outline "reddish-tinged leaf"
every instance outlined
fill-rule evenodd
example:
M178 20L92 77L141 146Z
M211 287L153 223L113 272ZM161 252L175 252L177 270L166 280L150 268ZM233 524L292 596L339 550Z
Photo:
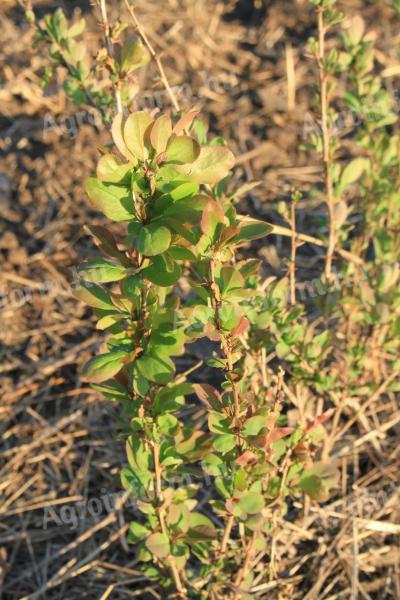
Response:
M221 340L221 336L220 332L216 329L215 325L210 321L208 321L204 329L204 335L213 341L219 341Z
M234 461L241 467L243 467L248 464L256 462L258 458L256 454L250 450L247 450Z
M269 436L269 441L272 442L276 441L291 434L295 429L291 427L280 427L282 428L277 428L270 432Z
M240 229L237 227L226 227L221 234L219 241L220 245L221 245L228 242L229 241L239 233L240 233Z
M103 226L85 225L84 229L94 237L96 245L105 253L109 255L120 259L125 258L123 253L119 251L116 241L112 233Z
M143 161L148 158L149 151L147 145L147 137L149 129L152 124L152 120L149 114L144 111L139 111L129 115L123 126L123 139L130 154L134 156L137 160Z
M236 328L232 331L232 335L236 336L240 336L241 335L249 328L250 324L249 320L245 317L243 316L240 321Z
M315 427L316 427L322 424L328 420L332 417L334 413L334 409L329 409L329 410L325 412L309 423L304 431L308 432Z
M135 156L130 153L125 143L123 134L123 130L125 119L124 114L120 113L115 116L112 124L111 131L114 142L122 156L131 161L136 162Z
M167 147L168 141L171 136L172 132L172 123L170 117L166 115L162 115L155 121L152 127L150 134L150 140L153 147L156 151L156 154L164 153Z
M195 392L199 399L209 407L219 411L221 407L222 400L221 399L221 394L212 386L208 384L195 384L193 387Z
M210 237L212 237L219 222L223 224L225 216L222 206L215 201L209 198L206 203L203 212L200 225L202 232Z
M147 538L146 543L147 547L154 556L160 559L168 556L170 552L170 543L168 537L163 533L153 533Z
M182 117L180 119L176 124L173 129L173 132L177 135L178 135L183 132L186 127L190 124L199 113L199 111L193 111L188 113Z

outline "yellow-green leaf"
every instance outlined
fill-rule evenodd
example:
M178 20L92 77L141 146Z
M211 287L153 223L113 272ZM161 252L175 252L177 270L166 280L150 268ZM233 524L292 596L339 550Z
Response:
M151 124L152 120L149 114L143 111L140 111L129 115L123 127L123 138L128 151L136 158L141 161L147 160L149 154L147 142L146 138L147 134L147 130Z
M128 188L111 184L104 183L97 179L92 177L87 180L85 184L86 191L93 206L105 214L111 221L125 221L132 220L134 216L134 208L132 194Z
M109 352L95 357L88 361L84 367L83 374L84 379L92 383L100 383L111 378L119 372L123 366L128 356L127 352L119 350L113 350Z

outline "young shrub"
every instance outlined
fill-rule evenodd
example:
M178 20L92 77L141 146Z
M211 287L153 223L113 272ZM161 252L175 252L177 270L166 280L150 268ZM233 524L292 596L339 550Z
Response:
M351 20L350 27L342 34L343 52L346 62L347 90L343 98L347 106L359 115L359 125L356 131L355 139L360 157L353 160L349 165L362 164L359 182L359 200L352 211L358 218L359 223L352 241L352 250L360 255L364 265L362 271L348 265L343 267L345 279L353 279L352 287L345 287L336 314L341 318L347 334L345 338L347 346L344 350L344 359L348 365L346 385L359 395L368 395L385 382L386 389L394 391L399 390L398 379L400 368L398 357L400 348L398 335L400 311L398 285L400 274L398 260L400 248L398 232L400 221L400 197L398 188L400 169L399 155L400 135L392 131L399 121L394 98L384 86L383 78L375 73L375 51L372 37L365 30L365 23L360 18Z
M85 378L106 396L121 403L124 417L128 464L122 471L123 486L135 496L144 521L132 523L128 539L138 545L138 558L151 564L144 573L159 580L164 587L174 586L178 594L201 598L200 590L217 589L228 598L250 588L253 576L249 568L249 556L266 546L275 510L284 510L286 496L298 497L303 491L316 499L325 499L337 476L329 467L312 463L313 448L312 423L306 429L288 427L283 412L282 374L269 386L246 341L256 335L259 313L252 307L263 300L256 260L236 261L236 248L271 232L269 224L238 215L226 188L234 155L218 139L204 144L203 127L194 112L172 120L169 116L137 112L125 117L117 114L111 127L116 148L100 157L96 176L87 180L86 189L91 203L111 221L126 222L126 235L118 241L107 227L87 227L106 257L95 257L81 267L82 284L74 294L94 308L99 328L109 333L104 351L89 361L84 369ZM224 374L221 391L208 384L188 384L183 376L175 373L173 357L183 353L185 343L204 336L220 345L220 352L207 363ZM200 469L212 479L220 499L210 501L216 519L196 510L197 485L190 483L174 489L170 482ZM208 430L202 431L194 424L185 422L180 414L186 396L195 391L208 412ZM191 294L183 301L172 287L184 276L191 287ZM221 519L226 523L222 531L215 527Z
M316 501L326 501L338 482L334 467L314 460L328 412L300 423L290 422L284 406L290 391L282 368L267 369L267 354L274 351L295 381L321 389L328 385L317 372L328 350L326 332L315 335L315 327L309 325L301 307L293 304L293 269L289 303L287 278L273 286L261 279L258 260L239 259L240 247L276 231L270 224L236 213L234 200L241 190L229 190L234 157L221 138L208 141L205 126L194 111L178 116L140 111L126 114L121 109L121 91L125 73L146 61L140 42L117 51L115 37L102 10L111 90L105 97L95 83L96 69L82 71L71 31L60 13L46 19L40 30L41 39L51 43L52 58L68 70L66 89L76 103L93 101L112 122L113 147L102 149L95 176L86 181L86 191L91 205L117 226L86 226L102 253L82 264L75 296L92 307L98 320L97 328L107 334L102 350L84 366L84 378L107 397L120 405L120 424L126 445L127 465L121 472L122 485L136 502L142 517L130 524L129 535L147 577L154 580L173 597L208 598L213 596L233 599L249 597L255 574L250 566L256 553L268 549L272 559L261 567L272 576L280 566L275 564L273 541L279 517L284 517L290 501L306 494ZM174 358L185 353L185 345L205 336L219 348L207 362L222 383L218 388L208 384L187 382L186 374L176 373ZM186 398L195 392L207 415L207 423L191 422L183 415ZM200 509L198 491L205 482L215 488L210 501ZM178 293L177 284L184 282L186 294ZM288 233L295 240L295 218Z
M86 31L86 22L84 18L70 25L62 9L58 9L52 14L47 15L39 24L31 7L26 10L26 16L29 22L35 26L35 45L43 44L47 47L52 63L45 71L42 82L44 88L48 86L54 74L54 68L64 73L64 90L69 99L78 106L88 106L95 109L104 123L110 124L114 113L120 113L132 103L137 91L134 72L149 62L150 56L140 37L126 35L127 24L117 23L113 26L108 23L106 0L97 0L97 4L105 37L105 45L98 53L95 59L90 58L87 44L77 39Z

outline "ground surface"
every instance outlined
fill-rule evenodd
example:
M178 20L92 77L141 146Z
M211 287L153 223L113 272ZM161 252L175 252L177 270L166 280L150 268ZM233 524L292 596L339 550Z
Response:
M84 222L100 220L90 209L81 184L94 170L98 146L108 141L108 134L80 121L56 85L44 94L40 86L40 74L46 62L44 54L31 49L31 34L16 3L3 0L1 9L0 88L0 257L1 413L2 457L0 475L0 584L5 599L40 598L71 600L140 597L159 597L140 576L124 536L133 509L119 507L118 500L109 495L119 490L118 471L124 460L123 446L115 440L111 406L80 382L79 368L93 354L100 340L88 310L70 297L73 267L93 249L81 230ZM223 134L239 159L238 179L261 179L261 185L243 201L243 209L274 220L274 202L289 195L293 187L304 189L320 180L319 162L300 150L305 115L310 109L316 72L306 54L306 41L315 26L306 2L293 0L269 2L202 0L137 0L137 13L163 59L169 79L184 106L202 106L213 131ZM332 502L324 518L293 524L285 555L285 567L270 588L256 595L261 598L353 598L350 583L355 545L358 544L362 598L400 598L398 539L392 532L374 532L367 527L360 537L348 515L361 510L361 517L396 521L396 439L379 455L367 444L365 452L375 466L359 481L369 492L360 499L344 481L342 497ZM349 0L340 3L349 15L358 10L378 33L382 66L395 64L399 36L382 1ZM265 272L284 273L282 258L287 251L281 239L269 239L253 249L265 262ZM151 66L141 77L139 94L150 102L154 96L169 104L160 84L154 85L155 70ZM62 5L69 13L90 11L89 2L34 2L41 14ZM300 279L312 278L317 252L307 247L300 254ZM358 479L364 456L356 454L342 463L351 481ZM301 204L298 229L307 232L314 209L312 203ZM293 57L296 76L295 103L287 77L287 58ZM95 20L91 19L93 45L101 34ZM199 347L180 368L187 367L202 354ZM352 444L351 432L341 442Z

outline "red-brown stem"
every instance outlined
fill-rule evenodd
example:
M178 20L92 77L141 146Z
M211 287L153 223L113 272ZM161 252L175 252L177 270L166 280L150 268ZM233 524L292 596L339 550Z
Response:
M232 376L233 369L232 348L232 337L225 334L222 327L220 316L220 312L221 302L219 296L219 290L215 278L215 265L212 259L210 261L210 284L215 314L215 325L221 337L221 347L225 358L227 362L227 370L229 381L231 382L234 399L235 421L237 426L240 416L240 400L237 385Z

